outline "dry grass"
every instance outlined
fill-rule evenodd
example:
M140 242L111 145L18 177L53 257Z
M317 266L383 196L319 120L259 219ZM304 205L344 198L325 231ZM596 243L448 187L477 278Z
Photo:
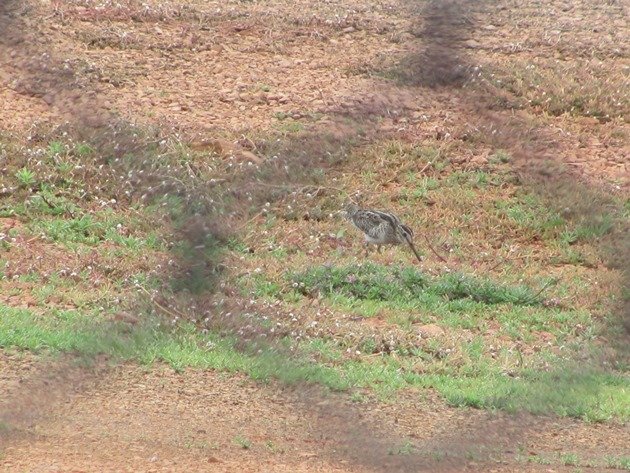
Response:
M630 114L630 76L624 68L619 69L616 61L604 61L596 59L586 60L580 59L568 62L555 59L539 59L531 60L515 59L508 62L502 62L498 66L494 62L486 66L482 64L475 67L469 84L473 86L478 83L488 86L493 90L505 90L519 101L510 105L521 108L530 107L535 111L542 112L555 116L567 115L597 118L601 123L617 119L626 119Z

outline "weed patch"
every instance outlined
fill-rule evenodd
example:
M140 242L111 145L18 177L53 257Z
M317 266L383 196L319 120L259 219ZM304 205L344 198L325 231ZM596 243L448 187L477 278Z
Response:
M486 304L539 305L543 302L540 295L531 289L524 286L506 286L487 280L475 278L461 274L447 274L439 278L430 278L414 268L405 268L397 267L389 268L371 263L341 267L316 267L289 276L293 287L306 296L316 292L326 296L338 294L360 300L406 303L421 303L432 296L439 297L447 301L469 300Z

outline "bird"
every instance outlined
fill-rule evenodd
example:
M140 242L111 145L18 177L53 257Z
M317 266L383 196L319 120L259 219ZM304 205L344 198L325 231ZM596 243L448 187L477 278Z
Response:
M366 256L368 255L370 243L377 246L377 252L381 254L381 249L382 245L398 245L406 243L411 249L420 263L422 261L413 243L413 231L409 226L402 224L399 218L395 215L389 212L369 209L362 209L357 205L353 203L349 203L344 206L344 216L348 220L356 227L364 233L366 246Z

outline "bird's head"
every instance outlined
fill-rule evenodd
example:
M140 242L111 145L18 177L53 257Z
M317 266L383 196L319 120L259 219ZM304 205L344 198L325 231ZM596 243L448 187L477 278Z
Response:
M355 202L351 201L347 201L343 206L341 213L343 217L349 219L353 217L360 209L359 207Z
M411 243L413 240L413 230L409 227L407 225L401 224L400 227L400 232L402 236L406 241Z

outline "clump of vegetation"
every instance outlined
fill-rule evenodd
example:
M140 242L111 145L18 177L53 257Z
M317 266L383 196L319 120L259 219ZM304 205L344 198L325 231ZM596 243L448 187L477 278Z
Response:
M32 171L25 167L19 170L14 174L18 182L21 187L28 188L34 185L36 181L35 175Z
M543 303L540 294L525 286L507 286L484 279L476 278L462 274L447 274L438 278L431 278L414 268L396 267L390 268L372 263L365 263L340 267L326 266L310 268L302 272L294 273L290 278L294 288L303 294L320 293L324 295L340 294L361 300L383 301L408 303L423 300L425 294L440 296L447 300L469 299L477 302L491 304L537 305Z

